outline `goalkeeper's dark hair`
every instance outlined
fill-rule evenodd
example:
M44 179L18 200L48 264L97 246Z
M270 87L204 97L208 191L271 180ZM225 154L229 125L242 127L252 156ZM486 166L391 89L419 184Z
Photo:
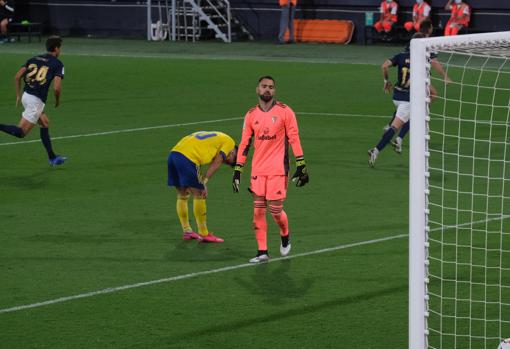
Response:
M274 85L276 85L275 80L272 76L268 75L267 75L260 77L258 81L260 83L262 80L267 79L272 80Z
M46 48L47 52L54 52L56 48L60 48L62 44L62 38L58 36L50 36L46 41Z

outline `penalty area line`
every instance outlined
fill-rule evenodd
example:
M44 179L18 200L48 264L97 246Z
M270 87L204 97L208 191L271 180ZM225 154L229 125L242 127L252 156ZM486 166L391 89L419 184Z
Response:
M159 129L170 128L185 126L205 124L239 120L243 119L243 117L230 117L230 118L210 120L199 121L184 123L161 125L137 128L124 129L83 134L52 137L52 140L68 139L89 137L128 133ZM307 112L296 112L297 115L310 116L328 116L351 117L381 118L391 118L387 115L358 114L340 113ZM23 141L0 143L0 146L18 145L34 143L40 143L39 139L35 140Z
M117 130L108 131L85 134L52 137L52 140L67 139L89 137L96 136L100 136L125 133L129 133L149 130L187 126L201 124L205 124L238 120L242 119L242 117L234 117L230 118L212 120L208 120L193 122L173 124L161 125L145 127ZM0 143L0 146L15 145L33 143L40 142L40 140L31 140L29 141L22 141L16 142Z
M107 294L119 292L125 290L139 288L159 284L168 283L191 278L230 271L244 268L257 266L258 264L246 263L226 267L176 276L149 281L98 290L70 296L63 297L36 303L23 305L0 309L0 314L5 313L11 313L29 309L52 305L71 301L86 298ZM301 253L285 257L281 257L270 259L269 263L321 254L360 246L373 244L402 238L407 237L407 233L375 239L363 241L326 248L308 252Z
M57 304L79 299L86 298L107 294L119 292L125 290L138 288L153 285L172 282L206 275L220 273L255 266L258 264L245 263L211 270L186 274L165 278L149 281L98 290L70 296L63 297L41 302L31 304L16 306L8 308L0 309L0 314L16 312L24 310ZM408 237L408 234L398 234L381 238L363 241L301 253L285 257L271 258L269 263L321 254L361 246L374 244L382 242L404 238ZM497 217L493 217L482 220L467 222L456 225L446 225L442 227L431 228L431 232L453 229L475 224L486 223L492 221L509 219L510 215L504 215Z

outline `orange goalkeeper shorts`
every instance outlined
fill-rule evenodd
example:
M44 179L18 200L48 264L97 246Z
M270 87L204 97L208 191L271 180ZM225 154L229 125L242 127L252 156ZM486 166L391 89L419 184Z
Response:
M251 184L250 188L253 193L258 196L263 197L267 200L282 200L286 198L286 195L288 183L288 177L283 175L279 176L262 176L251 176Z

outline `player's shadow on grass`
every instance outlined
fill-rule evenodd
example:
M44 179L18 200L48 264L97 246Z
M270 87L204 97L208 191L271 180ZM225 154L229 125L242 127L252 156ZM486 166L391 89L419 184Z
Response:
M281 305L290 302L295 298L300 298L307 294L315 280L311 278L306 278L299 280L293 278L291 270L292 260L283 260L276 264L266 264L255 266L249 281L244 278L235 278L234 280L242 287L255 296L261 298L262 302L272 305Z
M246 251L237 251L232 248L228 247L223 244L204 243L200 243L194 240L190 241L181 241L177 242L169 249L165 255L165 259L169 261L203 262L235 260L245 256L241 253Z
M318 314L322 311L341 311L336 309L360 303L364 303L372 299L384 298L389 295L398 294L406 294L408 287L407 283L402 284L370 291L366 292L361 292L355 295L351 295L343 297L339 297L321 302L306 304L290 309L272 313L267 315L251 317L247 316L242 319L225 323L202 328L195 326L189 331L173 336L169 336L165 338L161 338L161 341L169 345L169 347L183 347L184 342L189 342L190 338L204 337L209 339L224 333L228 333L234 330L239 331L245 328L249 328L259 324L275 323L276 325L280 325L288 319L295 317L302 317L308 314ZM161 344L159 340L157 343L152 344Z

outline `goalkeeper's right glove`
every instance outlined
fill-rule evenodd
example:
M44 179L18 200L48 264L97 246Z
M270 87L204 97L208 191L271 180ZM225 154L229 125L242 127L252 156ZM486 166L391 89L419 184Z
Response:
M238 193L239 191L240 184L241 178L241 174L243 171L243 165L241 164L236 164L235 168L234 166L234 171L232 183L233 191L234 193Z

